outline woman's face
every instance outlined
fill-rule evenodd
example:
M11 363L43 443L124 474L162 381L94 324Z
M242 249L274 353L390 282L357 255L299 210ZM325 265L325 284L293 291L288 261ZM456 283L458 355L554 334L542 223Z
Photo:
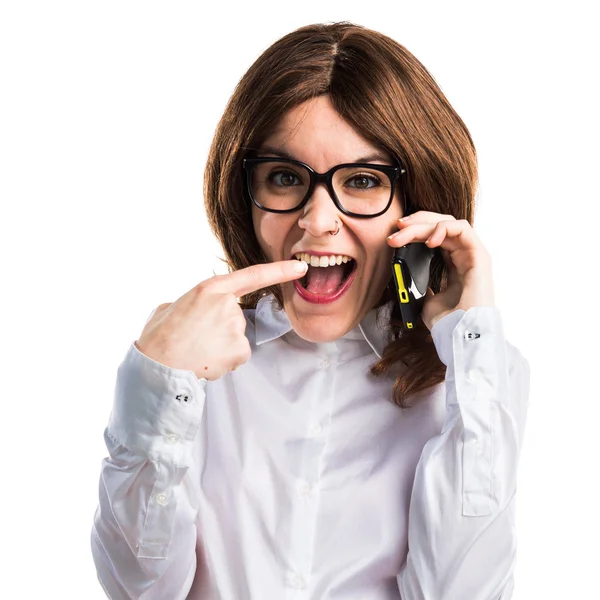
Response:
M324 253L351 257L356 263L354 277L344 293L331 302L308 301L306 297L316 300L318 295L299 293L294 282L281 284L285 311L296 333L307 341L322 342L335 340L354 328L379 299L391 276L390 264L393 250L387 243L387 236L397 230L396 221L403 215L397 188L390 208L379 217L364 219L347 216L337 208L324 184L318 184L305 206L296 212L281 214L266 212L252 205L252 214L255 233L265 256L271 261L292 259L298 253ZM380 157L368 162L393 165L391 156L362 138L336 111L331 104L328 96L319 96L289 111L261 146L264 150L258 156L275 156L271 150L275 149L307 164L321 174L338 164L357 162L362 157L378 154ZM327 289L327 268L309 267L316 274L309 287L315 289ZM341 225L338 235L331 235L336 229L336 218ZM330 272L333 279L336 266Z

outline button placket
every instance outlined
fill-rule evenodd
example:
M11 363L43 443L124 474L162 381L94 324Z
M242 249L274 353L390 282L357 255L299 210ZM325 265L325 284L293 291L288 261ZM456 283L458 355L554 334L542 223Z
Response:
M459 405L463 424L465 445L462 457L462 491L463 495L462 512L464 516L484 516L492 513L493 495L492 477L493 473L493 452L492 433L494 402L497 392L498 373L501 372L504 359L501 322L497 320L497 310L484 307L476 307L464 315L453 336L454 364L456 378L453 394Z
M291 518L291 537L289 546L290 566L294 571L288 571L285 577L286 587L300 591L308 588L313 566L313 553L317 515L319 508L319 494L321 470L321 456L325 445L324 432L329 423L334 397L336 370L338 358L338 350L335 343L319 344L319 353L313 358L314 372L310 382L312 399L307 406L306 420L302 428L303 432L302 456L291 491L293 507ZM293 594L294 598L302 596Z

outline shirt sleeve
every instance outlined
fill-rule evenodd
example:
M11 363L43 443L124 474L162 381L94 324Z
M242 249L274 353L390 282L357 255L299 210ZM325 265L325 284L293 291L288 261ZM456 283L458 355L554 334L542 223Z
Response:
M528 408L530 369L527 360L504 339L500 310L496 307L473 307L466 311L457 310L443 317L432 329L432 335L439 357L446 366L446 418L441 433L426 442L417 466L409 510L407 559L396 578L402 600L507 600L512 597L516 554L515 501L518 462Z
M147 357L132 343L118 370L113 406L104 437L109 456L102 461L99 490L99 504L95 514L91 537L91 548L99 580L107 595L113 599L185 599L192 584L196 567L195 551L197 536L195 521L198 503L198 429L204 409L206 380L200 379L191 371L170 368Z

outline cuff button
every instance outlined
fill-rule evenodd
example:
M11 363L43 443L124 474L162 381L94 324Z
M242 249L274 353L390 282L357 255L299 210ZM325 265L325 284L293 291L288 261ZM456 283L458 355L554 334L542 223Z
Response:
M464 338L468 340L471 340L480 338L480 334L475 332L466 331L464 335Z

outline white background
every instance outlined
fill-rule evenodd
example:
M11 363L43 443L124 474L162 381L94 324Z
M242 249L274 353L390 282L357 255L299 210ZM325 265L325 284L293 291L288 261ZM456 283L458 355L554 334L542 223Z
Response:
M599 119L597 22L591 15L592 2L393 2L330 1L215 3L204 9L199 2L75 1L3 1L0 10L0 233L2 276L0 343L2 369L0 535L2 542L0 598L103 599L90 553L89 536L96 504L100 463L105 454L102 434L110 412L117 367L155 305L173 301L201 280L224 270L203 213L201 177L215 126L238 79L265 48L293 28L315 22L349 20L383 32L403 44L425 64L469 127L479 152L481 181L476 229L493 257L497 299L508 339L524 353L532 366L531 405L521 463L518 498L518 559L514 600L597 597L600 521L597 493L599 395L594 375L598 368L598 263L596 245L599 221L598 162Z

